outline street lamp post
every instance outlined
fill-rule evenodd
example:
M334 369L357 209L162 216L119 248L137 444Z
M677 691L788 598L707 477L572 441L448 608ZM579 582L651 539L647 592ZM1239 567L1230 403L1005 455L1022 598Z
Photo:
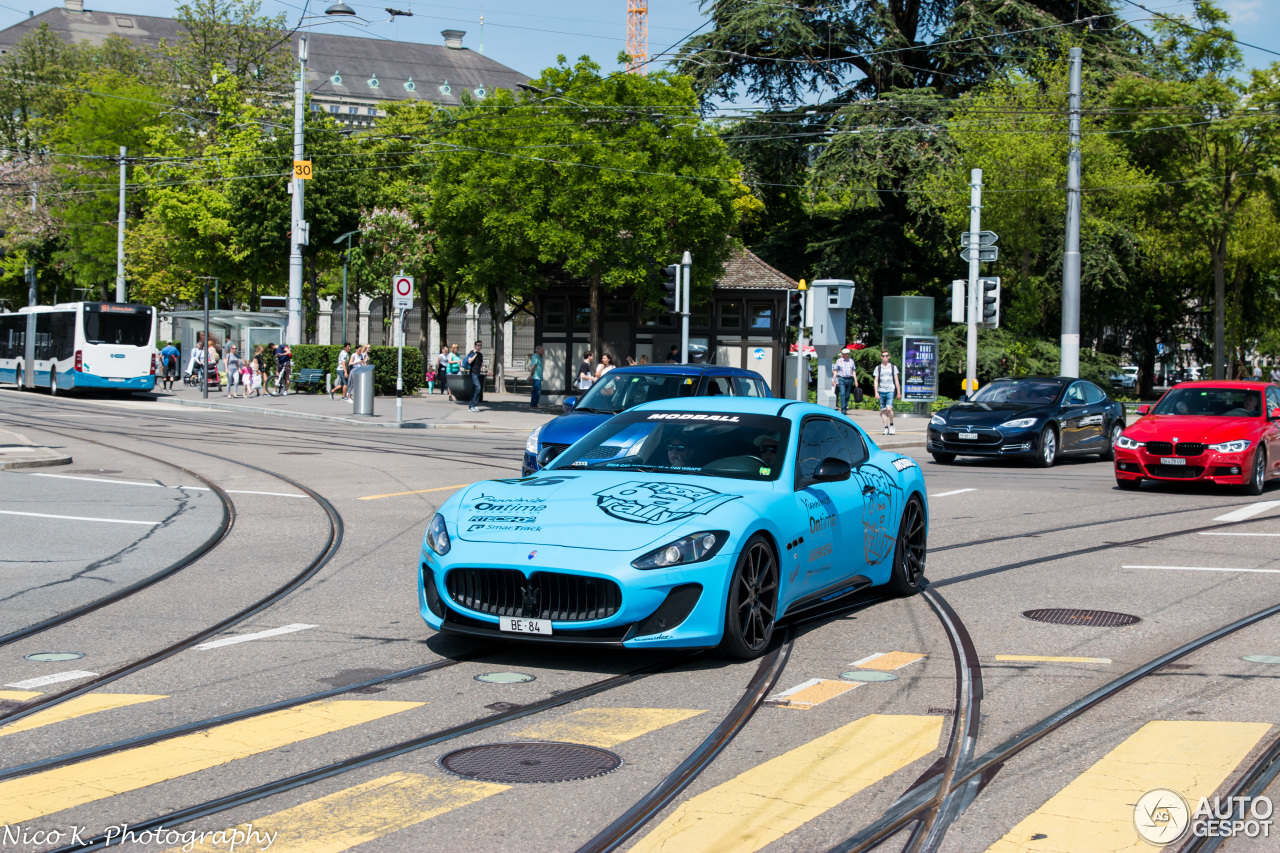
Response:
M200 359L201 364L204 365L204 374L201 379L203 399L208 400L208 383L209 375L208 352L210 344L209 281L212 280L216 289L219 283L218 277L210 276L197 276L204 281L203 294L204 331L203 348Z
M293 177L292 218L290 235L289 284L287 304L288 312L287 316L286 341L290 346L302 343L302 297L303 263L301 247L307 243L306 224L304 217L304 180L295 173ZM294 93L294 161L304 160L304 121L307 49L307 38L304 34L299 41L299 70Z
M344 346L348 342L347 335L348 311L347 278L349 254L351 249L351 238L359 233L358 229L346 233L335 239L334 244L339 244L345 239L347 243L346 251L343 256L342 322L342 331L341 342Z

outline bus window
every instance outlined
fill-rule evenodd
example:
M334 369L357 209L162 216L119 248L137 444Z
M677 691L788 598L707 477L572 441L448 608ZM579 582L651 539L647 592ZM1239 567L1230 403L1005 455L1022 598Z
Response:
M146 347L151 341L152 316L147 313L102 313L95 311L86 311L84 315L84 333L86 344L107 344Z

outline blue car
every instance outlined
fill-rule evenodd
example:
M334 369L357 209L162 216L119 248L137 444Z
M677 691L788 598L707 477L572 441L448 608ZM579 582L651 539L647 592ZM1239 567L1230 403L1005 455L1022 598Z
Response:
M779 620L833 603L870 586L883 585L904 596L922 587L926 559L928 514L923 474L913 458L882 450L852 421L817 405L767 398L727 401L704 397L645 403L613 417L530 477L479 482L452 496L431 520L421 549L418 583L420 614L431 628L452 634L557 643L680 648L719 647L727 656L748 659L764 653Z
M527 439L521 474L528 476L539 469L538 454L549 446L555 456L616 414L641 403L667 399L706 396L771 397L768 385L760 374L746 369L713 366L672 364L656 366L648 365L619 368L609 372L580 398L570 397L565 402L566 413L535 430Z

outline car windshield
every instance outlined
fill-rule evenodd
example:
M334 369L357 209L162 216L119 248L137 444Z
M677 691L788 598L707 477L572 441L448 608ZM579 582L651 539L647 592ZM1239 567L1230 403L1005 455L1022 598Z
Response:
M1155 407L1153 414L1168 415L1183 415L1217 417L1253 417L1262 415L1262 397L1260 391L1250 389L1195 386L1197 387L1176 388L1167 393Z
M1047 380L1029 380L996 381L980 389L969 399L973 402L982 403L1011 403L1031 405L1052 403L1058 396L1062 387L1061 383Z
M646 410L617 416L589 434L546 467L553 470L637 471L711 476L764 481L776 480L782 467L789 433L789 421L780 417L726 412L693 413Z
M577 400L576 409L613 413L622 411L643 403L675 398L694 396L698 385L698 377L668 373L645 373L609 371Z

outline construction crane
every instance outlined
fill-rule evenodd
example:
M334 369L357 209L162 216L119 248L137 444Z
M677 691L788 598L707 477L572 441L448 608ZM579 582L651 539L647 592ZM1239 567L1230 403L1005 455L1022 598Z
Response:
M648 59L648 51L647 0L628 0L627 17L627 52L631 58L631 63L628 70L634 73L645 73L645 69Z

